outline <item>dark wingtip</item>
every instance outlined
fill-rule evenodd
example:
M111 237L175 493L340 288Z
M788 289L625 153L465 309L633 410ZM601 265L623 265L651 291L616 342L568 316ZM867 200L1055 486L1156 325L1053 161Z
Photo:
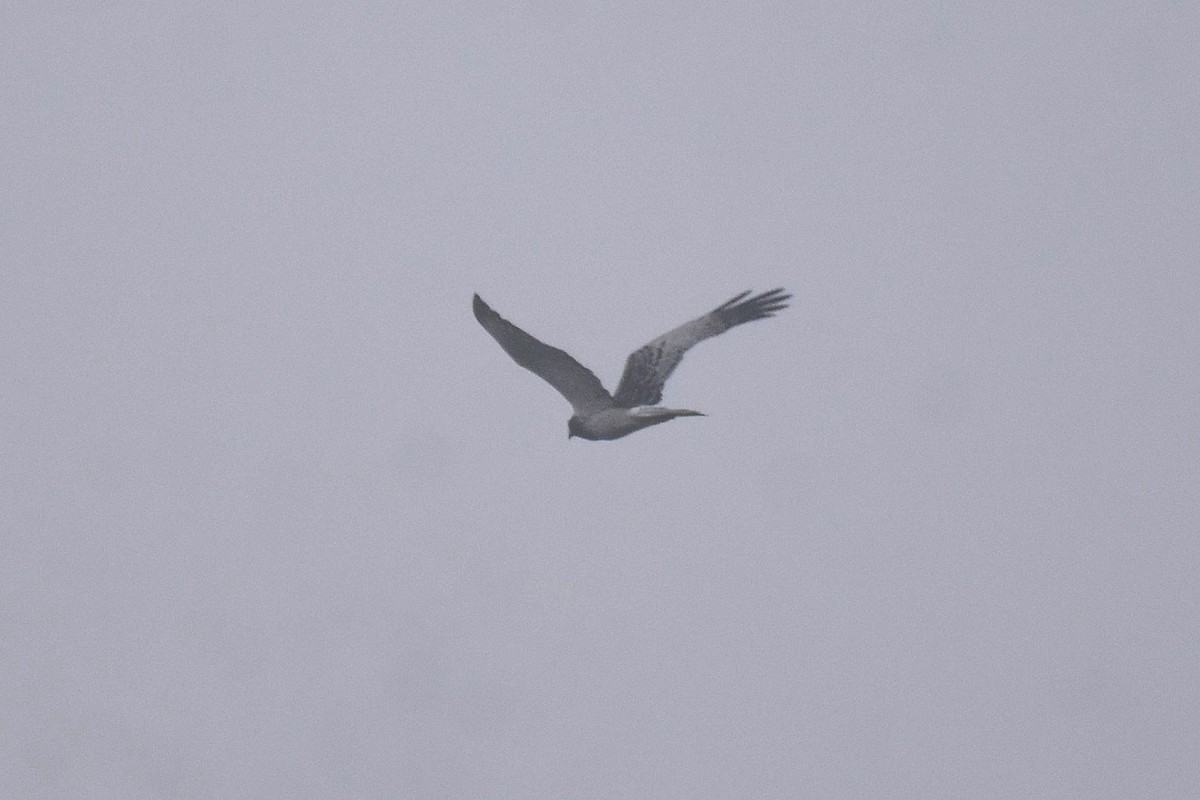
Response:
M785 288L780 287L763 293L751 299L753 302L762 303L781 303L791 299L792 295L786 292Z
M482 321L482 315L493 311L482 299L477 292L473 297L473 301L472 305L474 315L478 320Z
M788 307L786 302L793 296L781 287L745 299L750 292L744 292L717 309L718 312L723 312L728 324L735 325L755 320L767 318Z

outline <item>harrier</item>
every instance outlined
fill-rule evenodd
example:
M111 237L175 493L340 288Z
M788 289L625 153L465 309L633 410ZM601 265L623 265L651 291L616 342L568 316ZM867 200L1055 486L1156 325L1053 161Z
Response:
M781 288L750 297L751 291L743 292L709 312L658 337L629 356L615 395L610 395L596 376L567 353L542 342L501 317L476 294L473 303L474 315L483 327L517 363L544 379L569 401L575 412L568 422L568 438L576 436L590 440L608 440L620 438L643 428L686 416L704 416L698 411L659 407L665 382L690 348L704 340L718 335L740 324L769 317L786 307L791 296Z

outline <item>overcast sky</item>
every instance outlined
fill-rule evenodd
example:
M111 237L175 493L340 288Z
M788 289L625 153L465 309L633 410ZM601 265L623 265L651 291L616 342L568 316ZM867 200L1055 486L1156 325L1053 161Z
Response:
M1191 3L600 3L100 3L16 2L0 10L0 697L0 796L15 798L1198 798L1200 794L1200 174L1200 14ZM630 350L740 291L781 286L796 295L790 310L698 346L667 385L664 403L707 412L612 442L567 441L568 404L538 378L514 365L470 315L473 291L518 325L577 356L612 389Z

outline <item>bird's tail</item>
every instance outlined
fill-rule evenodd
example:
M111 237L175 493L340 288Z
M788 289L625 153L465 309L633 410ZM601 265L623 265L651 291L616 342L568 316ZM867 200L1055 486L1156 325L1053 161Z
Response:
M675 409L658 406L637 406L630 409L630 412L633 416L654 419L659 419L663 421L683 416L705 416L705 414L697 411L682 409Z

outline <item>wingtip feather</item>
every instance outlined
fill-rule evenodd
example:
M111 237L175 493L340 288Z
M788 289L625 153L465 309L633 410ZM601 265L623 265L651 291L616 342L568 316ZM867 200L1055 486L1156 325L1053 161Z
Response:
M769 317L788 307L787 302L792 297L781 287L746 298L751 292L744 292L717 309L717 312L725 318L727 324L731 326Z
M482 323L484 315L495 313L479 295L477 292L473 297L472 307L475 318Z
M731 298L717 308L718 311L726 309L736 304L744 298L751 294L752 290L746 290Z

